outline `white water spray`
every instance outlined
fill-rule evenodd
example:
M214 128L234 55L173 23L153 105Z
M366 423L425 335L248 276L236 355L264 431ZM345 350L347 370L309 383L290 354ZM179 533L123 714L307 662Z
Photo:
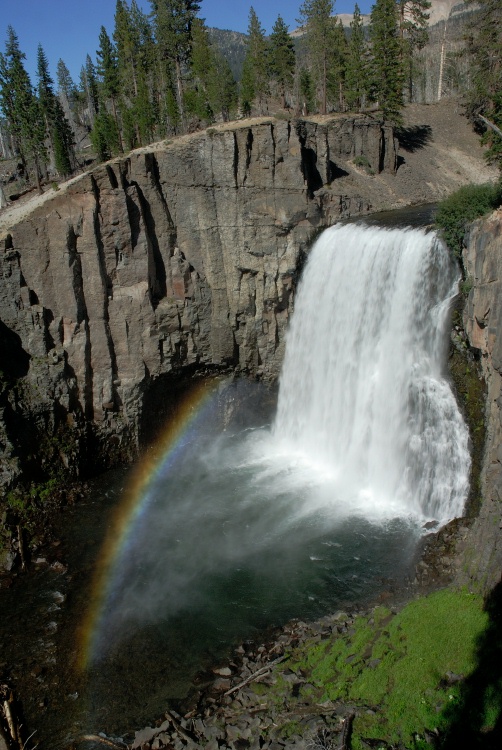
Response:
M346 225L327 229L312 249L297 295L294 314L288 334L273 437L284 445L284 450L332 475L335 501L349 502L356 512L373 511L384 514L411 515L443 522L461 514L467 496L470 462L467 430L444 372L450 304L457 292L459 273L442 242L431 232Z

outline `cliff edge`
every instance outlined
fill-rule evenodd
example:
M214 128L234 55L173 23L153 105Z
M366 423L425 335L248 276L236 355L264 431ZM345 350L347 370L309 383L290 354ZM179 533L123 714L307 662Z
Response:
M68 469L82 460L91 445L106 455L112 449L134 454L145 419L144 398L151 384L160 378L204 368L228 368L269 379L277 378L283 354L285 328L291 311L294 285L308 244L315 232L343 217L367 212L371 205L350 186L338 188L337 179L355 159L371 166L375 174L396 172L397 145L390 127L367 116L297 121L262 119L179 138L110 162L67 184L65 188L18 210L15 225L13 209L2 218L0 266L0 343L6 355L3 365L8 383L0 400L2 484L11 484L25 456L35 454L37 434L66 433L60 452ZM35 428L31 438L26 426Z

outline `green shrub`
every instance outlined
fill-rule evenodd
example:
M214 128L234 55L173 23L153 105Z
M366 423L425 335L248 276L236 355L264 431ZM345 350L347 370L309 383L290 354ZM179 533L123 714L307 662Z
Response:
M464 235L468 224L478 218L490 212L502 203L502 183L496 184L468 185L461 188L440 203L436 215L436 224L439 228L444 241L457 257L461 256Z
M372 175L375 173L368 159L365 155L357 155L353 160L354 165L365 170L367 174Z
M472 276L467 276L460 284L460 293L466 297L468 296L473 287L473 280Z

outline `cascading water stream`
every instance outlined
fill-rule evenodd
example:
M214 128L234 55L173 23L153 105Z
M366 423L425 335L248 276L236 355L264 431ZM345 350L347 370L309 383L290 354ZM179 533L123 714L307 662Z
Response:
M288 337L280 384L278 410L273 433L286 451L333 474L333 501L350 506L355 513L409 514L443 522L461 514L468 490L469 466L468 433L443 369L450 303L457 293L459 272L443 243L432 232L347 225L327 229L312 249L300 286Z

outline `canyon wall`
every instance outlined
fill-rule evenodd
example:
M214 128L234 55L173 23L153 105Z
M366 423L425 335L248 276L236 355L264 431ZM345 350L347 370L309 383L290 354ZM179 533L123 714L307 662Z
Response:
M68 470L77 470L93 444L100 456L135 453L144 413L145 396L152 384L175 374L208 368L228 368L271 380L277 377L283 356L284 334L291 309L295 280L314 232L344 217L367 212L370 204L356 194L346 195L337 188L337 179L357 157L375 173L395 173L397 158L392 129L371 118L360 116L307 121L267 120L212 130L141 150L97 168L43 202L0 236L0 337L2 378L0 384L0 485L9 486L23 466L43 462L40 440L51 443L48 460L61 460Z
M485 415L486 439L483 466L480 480L481 508L468 533L460 544L461 560L458 578L461 583L480 585L486 591L500 581L502 570L502 208L489 217L475 222L466 237L463 259L468 284L473 286L470 290L464 311L464 325L470 345L479 355L481 368L486 384L486 411Z
M42 480L59 464L69 475L135 456L144 426L153 422L185 376L208 371L231 370L270 380L276 379L283 359L285 330L292 310L296 280L315 232L341 219L381 206L376 195L392 179L400 191L405 177L394 176L397 157L392 131L380 122L361 116L326 118L299 122L271 119L222 127L143 149L99 167L40 200L13 223L0 216L0 491L13 487L20 476ZM502 569L502 336L502 212L471 226L463 262L472 285L463 317L470 346L478 352L487 386L487 441L481 491L484 499L479 516L459 542L459 581L489 587L497 581ZM377 177L359 174L368 167Z

